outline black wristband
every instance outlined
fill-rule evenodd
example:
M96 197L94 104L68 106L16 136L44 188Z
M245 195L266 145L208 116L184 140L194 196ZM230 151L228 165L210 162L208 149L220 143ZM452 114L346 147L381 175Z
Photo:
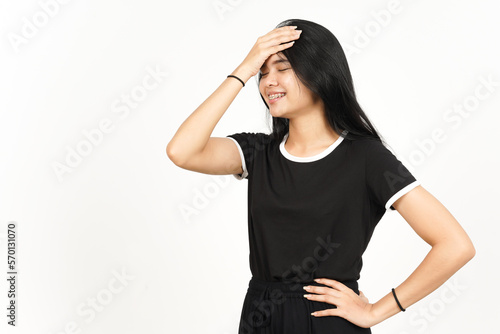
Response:
M405 310L401 305L399 301L396 296L394 288L392 288L392 293L397 303L397 304L401 310L402 311L404 312Z
M243 87L245 87L245 83L239 78L237 76L231 75L226 76L229 78L230 77L236 78L238 80L242 83Z

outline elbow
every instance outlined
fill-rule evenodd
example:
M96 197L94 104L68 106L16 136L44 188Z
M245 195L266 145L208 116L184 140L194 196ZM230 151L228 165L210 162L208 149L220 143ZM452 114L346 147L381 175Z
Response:
M172 148L170 142L169 142L166 147L166 153L169 159L173 162L174 157L174 153Z
M182 167L175 149L171 144L171 142L170 141L167 145L166 149L166 153L168 157L176 166L181 167Z
M462 258L465 262L466 263L472 259L476 254L476 250L471 240L468 235L464 235L459 242L460 248L460 253Z
M466 248L465 246L464 249L462 253L463 258L465 259L465 263L469 262L476 254L476 250L473 244L469 241Z
M470 239L467 238L466 240L462 240L456 243L455 249L454 254L455 252L456 259L462 266L469 262L469 261L473 259L476 254L476 250Z
M440 250L448 263L451 264L455 267L460 268L470 261L476 255L476 251L474 246L469 238L457 238L452 240L448 240L441 242L436 243L433 247Z

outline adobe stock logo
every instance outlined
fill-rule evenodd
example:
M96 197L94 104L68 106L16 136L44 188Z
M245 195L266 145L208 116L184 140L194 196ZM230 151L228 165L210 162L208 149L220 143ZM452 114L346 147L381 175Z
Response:
M220 194L222 190L228 186L231 179L230 175L224 175L220 176L213 177L213 182L208 182L202 186L194 188L193 191L194 194L192 198L189 203L181 203L177 206L185 224L192 224L192 217L199 216L204 209L208 208L212 201L216 199Z
M293 264L290 269L282 273L283 283L291 283L295 282L296 284L290 286L290 290L294 291L297 290L302 291L301 281L313 281L313 274L318 267L320 262L326 261L340 245L340 243L333 243L331 239L331 235L327 235L326 240L321 237L315 238L318 244L313 251L312 256L305 257L299 265ZM254 333L256 328L267 327L270 323L272 315L278 306L286 301L286 297L283 291L279 288L275 288L269 291L268 298L260 301L254 301L253 306L254 310L248 314L247 318L242 320L240 324L240 333L249 334Z
M341 244L332 242L331 235L328 235L324 241L322 237L317 237L316 240L318 244L314 250L312 256L305 257L299 265L293 264L290 269L283 272L282 277L284 282L289 282L312 281L314 272L316 271L320 263L327 260ZM301 288L299 283L293 289Z
M135 85L126 93L120 94L120 98L115 99L111 106L111 112L116 115L116 121L109 117L103 117L94 128L81 130L81 134L84 138L79 140L73 147L69 145L65 145L66 153L62 161L53 161L51 164L52 169L59 182L62 183L66 174L72 174L77 167L81 165L85 158L91 155L95 148L99 147L103 143L106 136L112 133L116 129L116 125L118 125L129 117L134 109L138 109L145 99L164 82L169 73L162 71L158 65L154 67L148 65L145 69L146 74L142 78L141 82Z
M390 0L387 4L387 9L373 10L370 13L372 19L365 23L363 27L361 28L357 26L354 28L355 34L352 44L345 43L345 50L348 57L354 54L360 54L362 50L369 46L373 40L379 36L382 33L383 29L388 27L392 21L393 17L401 13L403 8L399 0Z
M473 115L478 113L484 103L499 92L500 82L494 76L492 72L487 75L480 75L473 91L454 103L442 113L442 118L445 123L444 125L433 128L427 138L415 139L414 142L417 147L410 152L408 159L410 166L419 166L425 163L429 157L433 155L439 146L446 142L450 138L450 134L457 131L470 117L478 117Z
M212 4L220 20L223 21L225 20L225 13L234 11L236 7L237 7L244 1L242 0L215 0Z
M462 284L462 282L459 282L458 277L454 276L451 280L449 280L433 294L434 298L428 301L426 299L426 304L422 305L417 309L412 309L409 315L409 324L416 329L418 333L425 333L434 321L439 320L440 315L446 312L449 306L459 301L459 297L468 289L468 286Z
M126 268L121 268L121 271L116 270L112 270L112 277L108 280L106 285L96 293L94 293L76 306L76 313L81 319L73 319L64 324L61 324L61 328L52 334L76 334L85 332L86 326L95 320L102 312L106 313L105 310L110 307L109 305L124 291L135 278L135 276L131 275L126 272ZM124 303L123 300L118 302Z
M29 18L24 16L22 19L22 25L19 33L10 32L7 34L7 38L15 52L19 54L21 45L29 44L27 43L39 34L41 29L48 25L51 19L55 17L59 14L61 6L70 2L72 0L48 0L44 1L37 1L41 9L37 11Z

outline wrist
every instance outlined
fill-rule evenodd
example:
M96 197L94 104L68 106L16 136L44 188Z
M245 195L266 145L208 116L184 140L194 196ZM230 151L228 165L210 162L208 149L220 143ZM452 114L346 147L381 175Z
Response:
M250 74L249 71L246 70L240 66L239 66L230 74L236 76L246 83L253 75Z
M393 298L392 291L372 305L370 312L370 319L373 325L377 324L385 320L398 313L400 310Z
M377 304L378 303L374 303L370 305L372 306L371 307L369 312L369 316L368 316L370 324L370 327L375 325L383 321L384 320L383 316L380 311L380 309Z

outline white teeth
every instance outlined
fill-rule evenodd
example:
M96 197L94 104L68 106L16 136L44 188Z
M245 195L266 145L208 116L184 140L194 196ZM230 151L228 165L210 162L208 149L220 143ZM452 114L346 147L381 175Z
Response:
M277 98L282 97L286 94L284 93L279 94L269 95L269 99L272 100Z

